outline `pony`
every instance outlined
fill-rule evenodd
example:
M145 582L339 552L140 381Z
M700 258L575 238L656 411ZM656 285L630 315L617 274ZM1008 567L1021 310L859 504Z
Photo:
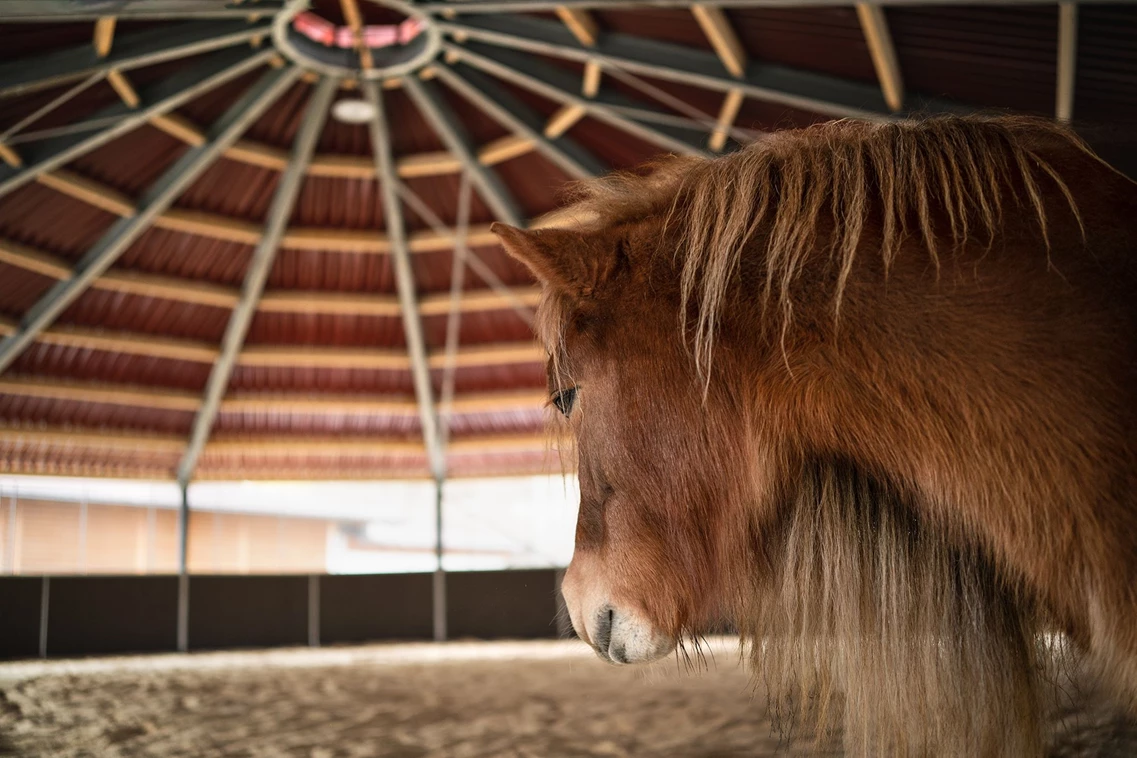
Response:
M865 755L1032 756L1045 750L1044 702L1051 662L1069 652L1096 671L1130 709L1137 698L1137 188L1061 125L1022 117L948 117L889 123L836 122L772 134L724 158L672 157L575 186L564 226L535 230L493 225L506 251L526 265L543 287L535 327L548 352L548 392L575 447L580 499L574 554L562 590L575 632L604 659L618 665L660 659L716 621L732 622L783 726L814 720L820 735L842 734L848 751Z

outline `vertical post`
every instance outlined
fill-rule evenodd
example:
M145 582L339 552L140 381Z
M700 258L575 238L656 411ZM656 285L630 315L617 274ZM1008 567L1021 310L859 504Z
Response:
M1056 98L1055 115L1058 120L1069 122L1073 117L1077 55L1077 32L1078 10L1076 2L1059 2Z
M9 502L8 517L7 542L5 553L7 564L7 573L11 574L15 574L17 569L16 557L15 553L16 549L17 513L18 502L17 501L17 494L14 490Z
M443 479L435 479L436 545L436 568L433 578L433 607L434 637L435 641L445 641L447 637L447 618L446 585L443 563L444 546L443 541L443 518L442 509Z
M308 643L310 647L320 647L320 576L312 573L309 577L308 588Z
M50 576L42 576L41 591L40 622L39 625L39 654L40 658L46 658L47 654L49 611L50 589Z
M179 578L178 585L177 626L177 648L179 652L188 652L189 581L188 570L188 542L189 522L188 483L180 482L181 500L178 522L178 536L179 540L178 553Z

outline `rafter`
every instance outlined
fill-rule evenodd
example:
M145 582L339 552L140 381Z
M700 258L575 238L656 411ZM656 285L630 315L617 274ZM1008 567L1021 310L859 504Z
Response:
M582 106L589 115L659 147L681 154L701 154L703 150L690 130L678 130L663 126L649 126L621 112L620 106L633 107L641 113L656 113L662 116L669 115L612 93L602 93L593 99L585 98L577 94L578 85L575 77L536 58L514 51L473 43L460 46L445 42L443 47L469 65L567 106Z
M0 167L0 198L45 172L53 170L86 153L136 128L154 116L171 110L198 95L263 64L272 53L238 48L212 53L191 66L181 70L164 80L148 87L140 94L141 102L139 108L133 110L120 103L98 112L93 118L117 118L115 122L92 133L70 134L27 145L23 166L20 170Z
M721 8L705 3L694 3L691 8L692 13L727 71L736 78L744 77L748 63L748 57L743 46L725 13Z
M274 261L299 192L306 165L311 159L338 85L337 79L327 78L319 83L310 97L292 152L292 161L279 180L268 213L263 234L254 252L243 283L240 301L231 313L222 342L221 351L209 374L201 407L196 415L186 451L178 466L178 481L184 486L191 480L198 458L210 435L222 397L228 387L231 373L241 352L247 332Z
M599 93L602 74L602 66L595 61L589 60L585 65L582 81L582 86L581 90L583 95L588 98L593 98Z
M500 178L476 159L473 147L465 129L442 97L435 83L421 81L414 77L407 77L404 88L415 104L418 110L422 113L451 153L457 157L477 188L482 199L493 212L497 219L518 226L524 225L523 217L515 200Z
M0 97L21 94L53 86L96 73L107 73L113 70L126 70L199 54L244 43L256 35L269 33L272 25L267 21L251 25L243 20L191 22L119 35L113 50L104 56L92 55L92 47L86 44L47 53L36 58L15 60L0 65Z
M560 5L555 10L558 17L572 33L582 45L591 46L596 44L599 27L594 17L587 10L575 9Z
M543 126L540 116L483 73L467 65L457 63L453 66L439 66L439 76L443 82L478 106L505 127L514 132L517 137L527 139L545 157L575 178L584 179L604 172L606 168L601 162L570 139L560 138L561 134L549 135L548 131L551 118Z
M581 46L560 24L546 19L518 16L473 15L457 21L439 20L439 25L447 34L464 33L471 39L540 55L548 55L584 63L591 60L632 73L723 92L737 88L749 97L834 116L879 119L887 117L888 110L878 89L869 85L775 64L751 64L739 79L723 74L721 60L712 53L684 46L615 33L606 34L592 47ZM955 111L958 106L925 99L920 105L928 111Z
M107 270L118 256L203 172L208 165L294 81L295 71L273 71L265 75L233 106L227 111L212 129L210 142L187 152L158 178L144 195L145 200L133 215L113 225L83 257L68 278L57 283L23 316L19 331L0 342L0 373L89 286Z
M721 152L725 145L744 98L741 92L736 89L728 92L720 109L715 128L708 142L709 148L716 152Z
M886 103L893 112L898 112L903 108L904 98L904 86L897 56L883 8L878 5L865 2L858 2L856 8L859 20Z
M105 58L110 53L113 43L114 33L117 20L115 16L104 16L96 19L93 35L93 44L96 54L100 58Z

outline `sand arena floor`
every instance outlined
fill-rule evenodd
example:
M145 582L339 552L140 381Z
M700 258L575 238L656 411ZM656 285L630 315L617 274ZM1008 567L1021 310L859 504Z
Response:
M616 668L599 662L580 642L462 643L115 658L0 664L0 755L64 758L114 758L230 756L248 758L510 758L621 756L684 758L817 755L812 750L785 747L764 714L764 696L754 692L731 641L714 641L708 671L687 672L672 660L644 668ZM1056 756L1137 756L1137 730L1122 723L1107 709L1092 705L1080 709Z

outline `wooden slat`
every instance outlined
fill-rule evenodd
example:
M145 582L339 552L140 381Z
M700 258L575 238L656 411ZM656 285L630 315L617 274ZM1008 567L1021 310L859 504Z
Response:
M748 61L746 52L723 10L719 7L697 3L690 9L724 66L731 75L737 78L743 77Z
M508 135L495 140L481 148L478 153L479 162L485 165L495 165L529 153L535 148L533 142L525 137L518 135Z
M460 311L464 313L511 308L515 303L493 289L463 292L460 302ZM427 316L447 315L451 306L449 293L437 293L423 296L419 301L420 315ZM536 287L517 287L511 289L514 299L527 306L535 307L540 299L540 289Z
M71 267L63 260L5 239L0 239L0 262L40 274L57 280L65 278L71 274Z
M556 14L582 45L590 47L595 46L597 40L598 26L594 18L588 11L561 6L556 9Z
M180 140L193 147L201 146L206 140L205 132L187 119L174 113L158 114L150 118L150 124L166 133L170 136Z
M219 349L206 343L164 337L72 327L53 327L40 333L36 340L45 343L71 347L179 360L201 363L212 363L219 356Z
M42 184L69 196L117 215L125 217L133 216L136 210L134 204L126 196L103 184L87 179L67 170L59 169L41 174L36 179Z
M125 293L143 296L224 308L234 308L239 299L239 290L190 279L124 271L109 271L94 282L92 286L98 289Z
M466 346L460 347L455 357L455 364L458 368L472 366L490 366L529 363L544 363L547 357L544 349L535 343L524 342ZM429 366L433 369L443 368L446 364L446 357L443 351L436 351L429 356Z
M361 348L341 348L265 345L244 347L238 358L238 364L244 366L306 368L327 368L381 370L409 370L410 364L406 353L401 351Z
M398 316L400 312L397 300L394 296L345 293L337 293L302 291L268 291L262 297L258 306L258 311L284 313L312 313L369 316Z
M165 453L179 453L186 443L181 437L170 435L156 435L69 428L22 428L0 427L0 443L11 445L65 447L75 447Z
M861 1L855 5L863 33L871 55L883 95L889 108L895 113L903 108L904 88L899 64L883 8L877 5Z
M0 393L28 397L107 404L168 410L195 411L200 403L200 397L195 393L145 387L64 381L41 377L2 376L0 380Z
M598 93L601 81L602 68L599 63L590 60L585 66L582 82L582 94L588 98L594 98Z
M565 105L556 111L548 120L544 129L544 135L550 139L555 139L561 136L575 125L587 112L583 105Z
M124 74L119 69L113 69L108 71L106 77L108 82L116 92L124 103L130 108L137 108L140 102L140 99L133 86Z
M96 19L93 36L93 43L96 53L99 58L105 58L110 52L112 47L116 23L116 17L112 16L104 16Z
M0 141L0 160L13 168L22 168L23 162L17 151L10 146Z
M261 237L261 229L258 225L245 221L202 212L171 209L154 219L154 227L250 245L255 245Z
M743 93L739 90L735 89L728 92L725 97L718 116L715 129L709 139L708 145L714 152L721 152L743 101Z

